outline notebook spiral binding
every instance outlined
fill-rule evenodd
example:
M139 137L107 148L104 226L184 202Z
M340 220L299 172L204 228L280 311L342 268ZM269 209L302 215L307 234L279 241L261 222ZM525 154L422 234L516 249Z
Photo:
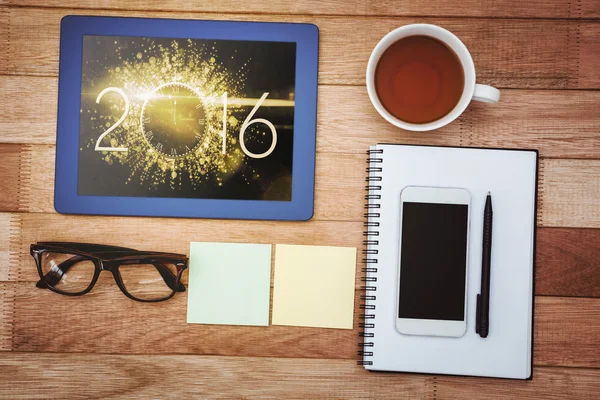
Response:
M358 354L361 358L357 363L361 365L373 365L372 361L365 359L373 356L374 342L370 339L374 338L374 333L369 331L376 326L373 322L375 309L376 291L378 254L378 232L380 214L377 210L382 206L377 200L381 200L381 194L377 193L381 191L382 171L382 149L372 149L367 151L368 156L366 169L367 175L365 189L367 193L364 197L366 201L365 208L367 212L363 215L366 219L363 244L365 249L362 251L364 267L361 269L365 276L360 280L365 283L360 289L365 291L361 298L360 313L359 318L363 321L359 323L359 336L361 340L358 344L359 349Z

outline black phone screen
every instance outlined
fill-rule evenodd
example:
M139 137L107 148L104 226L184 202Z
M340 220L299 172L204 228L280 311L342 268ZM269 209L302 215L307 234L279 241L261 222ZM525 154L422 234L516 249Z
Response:
M448 204L403 202L402 233L400 263L399 318L442 320L464 321L465 281L467 259L468 205L460 204Z

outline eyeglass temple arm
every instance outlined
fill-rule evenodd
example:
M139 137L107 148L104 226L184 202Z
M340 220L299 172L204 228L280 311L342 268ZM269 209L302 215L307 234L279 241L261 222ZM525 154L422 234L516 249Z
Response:
M177 276L172 273L164 264L157 262L151 263L157 270L169 288L175 291L179 292L183 292L186 290L184 285L180 281L177 286Z
M44 280L40 279L36 284L36 287L41 288L47 288L47 285L43 282L45 281L52 286L56 285L67 271L76 263L87 258L87 257L76 255L58 265L55 265L49 272L44 275ZM177 278L164 264L157 262L151 263L157 270L169 288L175 291L182 292L186 290L184 285L180 282L177 286Z

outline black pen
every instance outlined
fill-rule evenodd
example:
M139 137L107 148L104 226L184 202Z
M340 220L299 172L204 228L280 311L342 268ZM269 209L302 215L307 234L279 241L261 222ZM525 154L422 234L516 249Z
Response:
M480 293L477 297L476 315L476 332L483 338L487 338L489 331L489 311L491 263L492 233L492 225L493 215L491 194L488 192L485 204L484 211L482 258L481 289Z

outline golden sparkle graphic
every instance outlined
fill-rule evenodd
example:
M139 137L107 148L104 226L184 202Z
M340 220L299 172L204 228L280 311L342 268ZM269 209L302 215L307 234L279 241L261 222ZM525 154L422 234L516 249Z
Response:
M95 132L102 132L99 136L86 139L81 146L90 149L108 165L117 163L128 166L130 173L126 183L155 187L166 183L173 189L181 187L183 180L188 180L194 188L210 180L220 185L247 164L248 154L240 149L238 133L249 111L258 99L243 99L243 91L252 59L241 60L239 71L228 70L220 60L217 42L182 40L172 40L169 45L157 44L152 38L131 38L130 42L121 39L116 50L120 65L103 72L102 76L88 76L96 92L82 94L96 98L96 107L80 110L82 117L88 118ZM274 144L276 139L262 123L247 126L244 136L244 149L249 146L267 149ZM266 99L264 105L293 107L293 101ZM252 170L244 178L246 182L260 177L258 171ZM132 53L131 48L140 49Z

